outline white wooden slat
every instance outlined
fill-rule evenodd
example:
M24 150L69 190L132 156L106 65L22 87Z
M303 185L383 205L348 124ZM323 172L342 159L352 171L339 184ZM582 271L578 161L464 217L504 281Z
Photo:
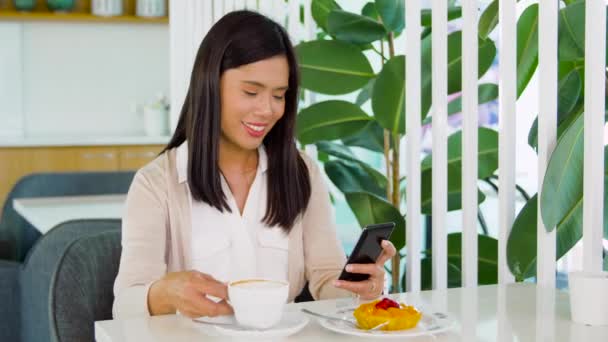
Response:
M288 19L287 17L288 24L287 26L290 37L294 45L298 44L301 39L300 30L301 27L299 21L299 14L298 16L299 10L300 0L289 0L288 4L289 8L288 10L289 14Z
M245 5L246 9L256 11L258 10L258 7L257 0L246 0L246 1Z
M259 12L268 17L274 20L276 20L275 14L273 11L274 3L273 5L274 0L267 0L265 1L263 0L259 2Z
M221 0L212 0L213 14L213 20L214 24L216 22L223 17L224 13L225 13L224 8L225 3Z
M241 10L246 9L246 1L244 0L233 0L234 2L234 10Z
M420 53L421 49L420 40L421 29L420 20L421 5L420 0L407 0L405 4L406 20L407 24L406 31L407 52L406 67L406 87L407 91L406 114L407 159L407 169L408 185L406 191L407 201L407 227L406 231L407 239L407 254L406 285L407 291L419 292L421 287L420 244L421 237L420 214L421 210L420 197L420 160L421 146L420 142L421 136L421 122L420 118L421 106L421 62Z
M304 16L305 34L306 40L311 40L315 39L316 35L316 28L317 30L316 24L313 18L311 10L311 6L312 0L305 0L303 1L304 11Z
M550 156L555 147L557 131L557 47L558 11L558 1L540 1L539 6L539 98L538 153L538 183L540 188L543 183L545 173ZM555 229L550 234L546 231L541 215L538 215L537 224L537 281L541 286L551 288L555 287L555 274L556 240ZM541 213L539 199L538 204L538 212ZM542 199L542 192L539 193Z
M433 289L447 289L447 237L446 228L447 206L447 132L448 128L447 117L447 2L443 0L433 0L432 5L432 85L432 134L433 138L432 159L432 177L433 181L432 192L432 257Z
M287 10L287 6L289 5L282 0L273 0L273 7L272 11L274 14L274 19L284 27L287 27L287 15L288 17Z
M235 10L235 0L216 0L224 3L224 12L227 13Z
M202 19L202 30L201 34L196 37L196 47L198 47L205 36L212 26L214 22L213 17L213 9L211 1L204 1L199 3L199 10L201 11L199 14Z
M516 63L517 36L516 27L516 0L500 0L499 6L500 39L499 58L499 189L499 220L498 243L498 280L500 284L513 282L513 277L508 267L507 260L507 243L515 215L515 206L516 146L516 103L517 91L516 78L517 74Z
M478 162L477 158L478 144L477 132L478 128L478 94L477 90L478 72L478 39L477 22L478 12L476 0L462 0L463 21L462 40L462 97L463 123L462 154L462 188L463 224L462 249L463 253L462 264L462 287L477 287L477 264L478 256L477 233L477 176Z
M602 271L603 207L604 185L604 146L603 139L605 104L605 78L606 12L604 0L586 0L585 46L594 48L587 48L585 56L585 86L584 147L584 190L583 213L583 265L585 271Z

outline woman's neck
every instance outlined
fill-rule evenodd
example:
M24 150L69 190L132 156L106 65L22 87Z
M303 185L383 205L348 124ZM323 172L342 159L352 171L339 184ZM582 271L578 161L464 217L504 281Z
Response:
M220 142L219 147L219 165L220 169L224 174L228 173L232 174L236 173L241 174L245 174L257 169L258 161L258 154L257 149L253 150L246 150L232 144L225 142Z

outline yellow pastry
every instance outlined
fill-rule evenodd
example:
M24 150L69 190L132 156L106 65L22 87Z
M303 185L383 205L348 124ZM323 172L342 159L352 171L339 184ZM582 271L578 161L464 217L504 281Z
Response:
M410 329L415 327L421 318L422 314L415 307L406 305L402 303L400 304L388 298L384 299L362 304L355 310L353 314L360 328L366 330L388 321L388 324L381 328L381 330L389 331Z

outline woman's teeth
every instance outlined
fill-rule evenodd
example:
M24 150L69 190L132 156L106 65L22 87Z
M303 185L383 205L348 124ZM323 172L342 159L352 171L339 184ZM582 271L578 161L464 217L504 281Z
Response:
M259 132L264 130L264 126L258 126L247 123L244 123L245 125L255 131Z

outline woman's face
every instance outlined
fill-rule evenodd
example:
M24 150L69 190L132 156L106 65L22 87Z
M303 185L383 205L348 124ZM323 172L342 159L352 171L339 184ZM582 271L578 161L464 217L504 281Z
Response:
M228 144L239 149L250 150L257 149L262 143L265 136L283 115L285 107L285 95L288 87L289 73L289 65L285 56L278 56L263 60L225 71L220 79L221 95L221 143Z

